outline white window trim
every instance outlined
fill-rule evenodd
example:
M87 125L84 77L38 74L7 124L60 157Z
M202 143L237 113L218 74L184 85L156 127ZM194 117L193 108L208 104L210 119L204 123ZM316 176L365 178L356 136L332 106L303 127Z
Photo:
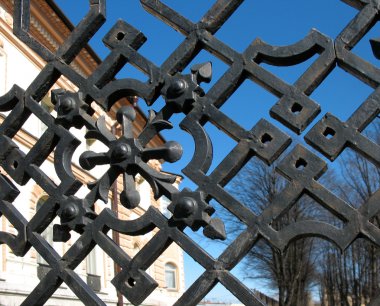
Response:
M98 251L96 245L91 252L90 252L86 258L86 273L92 275L101 276L101 271L98 270L100 270L97 263L97 257L100 255Z
M178 265L176 264L172 261L169 261L164 264L164 272L165 286L166 290L171 291L179 291L179 274ZM174 287L168 287L168 285L166 277L166 273L167 271L169 272L173 272L174 278ZM174 268L167 269L167 266L170 265L174 267Z

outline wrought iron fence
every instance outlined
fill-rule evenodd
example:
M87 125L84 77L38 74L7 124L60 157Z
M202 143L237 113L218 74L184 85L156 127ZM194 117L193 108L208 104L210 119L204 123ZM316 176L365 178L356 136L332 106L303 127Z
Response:
M10 111L0 128L0 163L6 174L0 174L0 212L18 231L17 236L1 231L0 242L8 245L17 256L24 256L32 246L47 262L51 268L25 300L22 305L42 305L49 299L63 282L87 305L106 305L74 271L97 244L122 268L111 283L134 305L142 303L158 285L145 270L174 242L204 268L204 272L177 301L175 305L196 305L219 282L246 305L264 305L253 292L230 272L263 237L276 249L283 250L294 240L301 237L316 236L329 240L344 249L360 236L380 245L380 229L369 220L379 213L379 190L361 208L355 209L318 182L326 169L326 162L303 145L298 145L289 153L282 154L292 141L285 132L287 128L301 135L321 111L320 106L309 97L337 65L372 88L373 92L345 123L328 112L304 137L306 143L333 162L348 146L378 167L380 160L379 147L361 132L378 116L380 108L380 70L350 51L378 20L380 0L343 1L358 9L358 13L334 40L315 30L293 46L275 47L256 39L241 54L214 36L244 0L218 0L196 24L157 0L141 0L142 6L149 12L187 37L159 67L137 52L147 39L142 33L124 21L118 21L104 39L111 52L90 77L84 78L69 65L105 21L105 0L90 0L90 11L55 53L42 45L29 33L30 15L30 0L15 0L14 34L46 61L46 65L26 90L15 85L0 101L0 111ZM262 214L257 215L223 188L254 155L270 165L279 159L278 170L289 181L284 190L274 198ZM286 128L280 128L262 119L250 130L244 129L219 110L229 97L246 80L252 80L279 98L269 113ZM199 187L180 191L172 186L174 177L154 170L146 164L151 158L175 162L181 158L182 148L178 142L171 141L161 148L146 148L147 143L161 131L171 127L170 119L180 113L186 116L179 125L193 137L195 144L194 156L182 172ZM134 185L137 173L149 182L156 199L164 195L172 201L168 208L174 214L169 220L152 206L139 220L120 221L111 209L105 209L98 216L93 208L96 200L107 200L110 188L119 175L123 175L124 189L119 199L126 208L135 208L141 201ZM167 104L158 112L151 112L146 126L136 138L131 131L136 112L131 108L123 107L117 111L117 120L122 126L123 135L118 138L108 131L103 118L93 119L92 100L108 112L117 100L127 96L139 96L151 107L161 95ZM85 198L76 198L75 193L82 185L71 172L71 158L79 143L68 129L85 127L88 131L86 136L103 142L109 149L105 153L85 152L80 157L80 166L87 171L99 165L109 165L108 171L97 181L91 184ZM214 239L225 239L223 220L212 217L214 209L208 202L214 198L247 228L235 238L218 258L214 258L183 232L186 227L196 231L203 227L204 236ZM270 223L296 202L303 194L307 194L345 223L342 229L314 220L297 222L281 230L275 230ZM25 185L32 178L50 197L28 223L12 203L20 192L14 183ZM211 141L203 126L210 122L224 132L238 144L211 173L207 174L213 158ZM26 155L17 146L13 138L32 113L47 126L47 130ZM211 81L213 67L208 63L192 66L190 75L181 73L202 50L210 52L229 66L228 71L205 93L200 83ZM132 259L106 234L110 230L133 236L146 234L154 229L159 231ZM291 85L266 70L260 64L289 66L303 62L317 54L316 58L299 79ZM54 241L68 241L72 230L82 235L62 257L58 256L40 234L58 215L61 224L54 227ZM62 74L79 88L78 92L55 91L53 97L57 118L53 117L40 106L40 102ZM125 64L130 64L144 72L150 78L146 83L133 79L114 80L115 76ZM54 166L61 183L57 186L39 167L54 151ZM375 56L380 54L380 42L375 39L371 42ZM370 304L380 303L380 296Z

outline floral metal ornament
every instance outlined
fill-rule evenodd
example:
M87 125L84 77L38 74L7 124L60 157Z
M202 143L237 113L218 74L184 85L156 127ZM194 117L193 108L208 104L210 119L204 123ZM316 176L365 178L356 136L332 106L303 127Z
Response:
M171 203L168 207L168 209L173 215L173 221L178 223L187 225L194 231L198 230L202 227L204 227L204 235L212 239L226 240L226 234L223 221L217 218L211 220L211 216L215 211L215 209L205 201L203 192L193 192L187 188L178 193L173 194Z
M82 234L87 225L89 225L97 216L94 211L93 207L86 202L86 200L80 199L74 196L70 196L62 201L60 204L60 207L57 213L60 218L61 224L55 224L53 228L53 237L54 241L60 241L67 242L71 237L70 231L73 230L78 233Z
M165 81L165 85L162 89L162 94L166 102L169 106L174 112L181 112L188 113L191 109L193 103L197 101L198 97L202 97L205 93L199 85L203 82L210 83L212 76L212 65L211 61L206 63L194 65L191 69L191 74L187 75L183 75L179 73L173 76L168 77Z
M178 161L182 155L182 148L180 144L176 142L166 142L164 146L153 148L144 148L137 137L136 140L133 135L133 127L132 123L136 117L136 113L133 107L124 106L118 110L116 115L117 121L122 125L122 135L118 138L108 131L104 117L99 118L96 123L96 130L89 130L86 134L85 138L93 138L100 141L109 148L108 152L102 153L98 153L91 151L87 151L81 154L79 162L81 166L86 170L90 170L99 165L109 164L110 167L106 174L97 182L91 184L90 188L96 188L101 199L107 203L110 186L121 173L123 176L123 181L124 189L120 195L120 201L126 208L131 209L137 207L140 202L140 196L135 187L135 178L138 173L151 185L154 195L157 199L160 195L159 182L171 183L175 182L177 176L163 174L148 166L147 162L152 159L161 159L172 163ZM171 128L170 122L162 121L157 123L165 126L160 128ZM153 116L150 121L154 121Z

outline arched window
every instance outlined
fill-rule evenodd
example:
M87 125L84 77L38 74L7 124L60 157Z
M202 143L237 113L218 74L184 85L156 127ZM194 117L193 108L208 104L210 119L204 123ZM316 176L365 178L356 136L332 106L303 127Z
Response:
M169 289L177 289L177 268L174 264L170 263L166 263L165 266L165 276L166 288Z

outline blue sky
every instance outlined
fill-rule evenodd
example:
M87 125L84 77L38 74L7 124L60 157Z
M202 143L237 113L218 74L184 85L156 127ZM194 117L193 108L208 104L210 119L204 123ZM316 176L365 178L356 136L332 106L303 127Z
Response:
M285 45L292 44L302 39L313 28L332 38L336 37L355 15L358 11L338 0L276 0L268 1L246 0L237 11L215 36L241 53L257 37L272 45ZM138 0L107 0L107 22L89 43L102 59L109 54L109 50L100 42L119 17L144 33L148 40L138 51L157 65L161 64L184 39L184 37L145 11ZM311 95L312 99L321 105L322 111L310 126L312 126L327 112L332 112L344 121L359 106L373 90L341 69L337 67L319 88ZM260 118L265 118L293 137L296 135L269 116L269 109L278 99L251 81L246 81L222 108L224 112L246 129L251 129ZM179 141L184 146L184 155L181 161L173 165L165 165L165 170L179 173L191 159L194 147L192 138L178 127L180 119L173 119L174 129L163 133L166 139ZM194 22L198 21L215 0L165 0L164 2ZM214 157L211 171L232 149L236 143L210 124L206 124L206 129L212 138L214 149ZM66 0L55 0L75 25L88 11L88 1ZM315 59L314 57L305 63L290 67L274 67L264 64L265 68L289 83L293 83ZM210 85L203 86L206 91L227 70L228 66L207 52L203 51L194 60L192 64L213 61L213 80ZM379 27L375 26L372 30L352 51L377 65L377 61L372 54L368 40L379 35ZM203 270L186 255L186 284L190 285ZM197 234L192 236L204 246L208 246L207 250L214 255L219 254L225 246L211 243ZM127 66L118 74L119 78L128 77L143 80L148 79L131 66ZM209 296L224 300L234 299L218 286ZM249 286L258 288L265 291L266 287L258 283L249 283ZM159 111L164 102L160 99L152 108ZM181 187L195 187L186 178ZM145 112L147 108L142 100L139 105ZM234 273L241 276L239 266ZM303 133L298 139L302 142Z

